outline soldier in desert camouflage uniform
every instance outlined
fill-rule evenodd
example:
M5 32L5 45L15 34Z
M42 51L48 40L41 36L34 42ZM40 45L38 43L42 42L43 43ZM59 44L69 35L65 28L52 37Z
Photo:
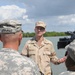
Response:
M2 41L3 45L3 47L0 51L0 75L39 75L39 69L38 68L33 61L26 57L23 57L23 56L19 54L18 49L19 46L21 42L22 38L22 32L21 25L18 21L14 20L7 20L5 21L1 21L0 24L0 40Z
M43 37L43 33L44 35L46 31L45 32L46 24L44 22L40 21L38 21L37 23L36 21L35 28L35 36L31 39L27 41L22 51L22 55L23 55L27 56L31 58L36 62L39 67L41 75L53 75L51 73L51 69L50 62L54 63L55 64L59 64L64 62L65 61L65 57L64 57L60 59L57 58L54 48L52 42Z

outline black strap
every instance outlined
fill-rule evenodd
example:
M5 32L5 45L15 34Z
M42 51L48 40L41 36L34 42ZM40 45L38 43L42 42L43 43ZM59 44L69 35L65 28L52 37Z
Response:
M40 70L40 74L43 75L45 75L41 72Z

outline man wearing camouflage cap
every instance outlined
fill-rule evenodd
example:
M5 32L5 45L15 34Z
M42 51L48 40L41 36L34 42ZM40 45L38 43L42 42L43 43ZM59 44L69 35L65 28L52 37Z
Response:
M24 57L23 56L19 54L18 49L22 39L22 32L21 25L23 25L16 20L4 20L6 21L1 21L0 24L0 40L2 41L3 45L3 47L0 51L0 75L39 75L39 70L33 61L28 58Z
M67 69L67 71L65 71L59 74L60 75L75 75L75 40L74 40L64 48L68 51L66 51L67 53L66 58L67 56L66 62L65 60L65 65Z
M22 51L22 55L28 56L29 57L33 59L37 64L40 70L41 75L53 75L51 74L52 72L51 73L50 61L55 64L59 64L65 61L65 58L58 59L56 56L56 54L54 50L54 48L52 42L46 39L46 37L45 39L43 35L45 34L46 30L45 31L46 25L43 21L39 21L35 23L35 30L34 28L35 32L35 36L30 40L28 40L24 47Z

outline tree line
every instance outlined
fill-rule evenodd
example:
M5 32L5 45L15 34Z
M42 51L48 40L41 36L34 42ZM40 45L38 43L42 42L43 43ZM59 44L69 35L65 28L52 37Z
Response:
M58 32L52 31L54 32L46 32L44 35L44 37L57 36L65 36L69 35L64 32ZM33 31L32 33L28 32L24 33L23 31L23 37L31 37L35 36L35 33Z

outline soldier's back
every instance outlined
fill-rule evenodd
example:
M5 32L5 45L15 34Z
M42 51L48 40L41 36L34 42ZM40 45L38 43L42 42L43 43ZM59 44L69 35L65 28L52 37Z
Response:
M26 58L22 56L16 51L11 49L4 48L0 50L0 75L39 75L39 71L37 67L36 67L34 63L33 65L33 61L32 61L28 58Z

